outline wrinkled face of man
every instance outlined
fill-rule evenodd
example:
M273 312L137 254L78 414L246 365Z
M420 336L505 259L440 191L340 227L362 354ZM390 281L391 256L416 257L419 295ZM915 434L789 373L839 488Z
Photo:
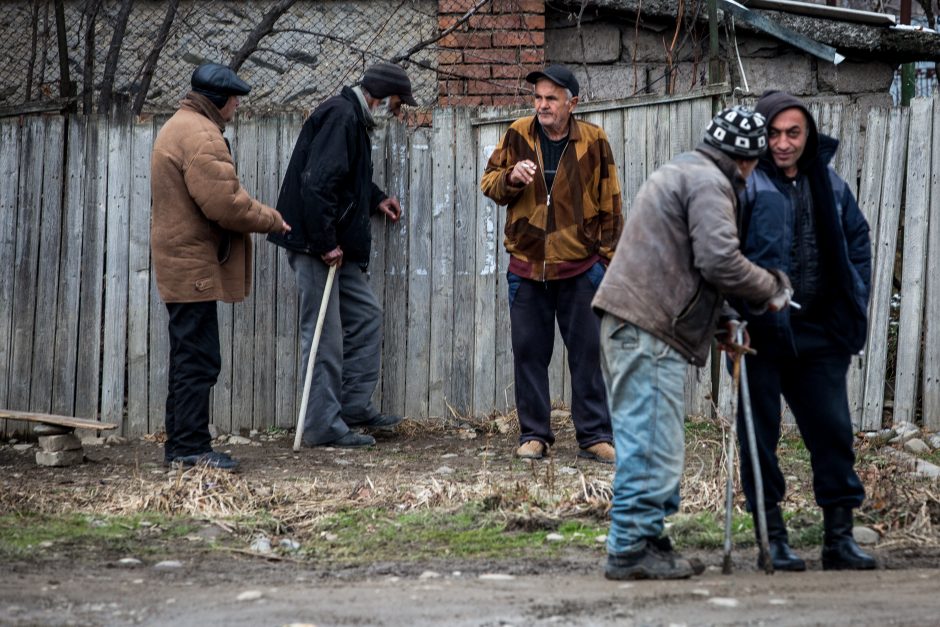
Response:
M768 137L769 149L776 165L789 177L794 177L798 172L798 162L805 149L808 138L808 120L802 110L798 108L788 108L776 115L770 123L768 129Z
M237 107L238 107L240 100L238 96L229 96L229 97L226 103L220 110L220 114L225 122L230 122L234 119Z
M535 112L541 125L551 139L559 139L567 133L570 117L578 102L578 97L569 97L566 89L547 79L540 79L535 85L534 92Z

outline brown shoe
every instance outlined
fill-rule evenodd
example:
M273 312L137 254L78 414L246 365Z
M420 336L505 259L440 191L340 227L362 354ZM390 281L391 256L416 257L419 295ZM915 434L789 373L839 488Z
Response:
M578 452L578 457L588 459L602 463L611 464L615 464L615 448L608 442L600 442L582 449Z
M530 440L525 442L516 449L516 456L523 459L542 459L545 455L547 451L547 446L542 442L538 440Z

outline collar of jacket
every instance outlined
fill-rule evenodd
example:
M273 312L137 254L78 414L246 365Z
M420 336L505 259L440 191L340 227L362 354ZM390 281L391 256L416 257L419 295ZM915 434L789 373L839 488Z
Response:
M703 154L713 161L716 165L729 180L737 193L746 187L746 180L741 176L741 172L736 161L731 157L722 151L715 148L707 144L703 140L694 150Z
M219 127L220 131L224 132L225 126L225 120L223 119L219 110L206 96L195 92L189 92L180 102L180 108L190 110L200 114L206 117Z
M578 121L573 114L569 119L568 137L569 141L578 141L581 137ZM539 124L537 115L533 115L528 130L528 132L531 138L538 140L538 130Z
M353 108L359 121L367 130L371 128L370 122L374 125L371 114L364 102L364 97L360 101L360 95L356 93L357 86L350 87L346 86L341 89L340 96L354 105Z

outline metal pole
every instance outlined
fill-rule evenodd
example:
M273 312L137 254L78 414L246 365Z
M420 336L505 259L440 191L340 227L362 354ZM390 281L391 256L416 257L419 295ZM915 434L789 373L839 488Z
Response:
M736 433L738 396L740 392L740 364L742 356L741 352L736 352L733 361L733 397L729 432L727 436L726 457L726 479L724 556L723 557L722 573L727 575L733 573L732 552L733 547L732 538L733 512L734 482L734 475L735 469L734 458L736 446Z
M908 106L915 95L915 68L913 63L904 63L901 67L901 106ZM901 0L900 11L900 18L901 24L910 25L911 21L911 0Z

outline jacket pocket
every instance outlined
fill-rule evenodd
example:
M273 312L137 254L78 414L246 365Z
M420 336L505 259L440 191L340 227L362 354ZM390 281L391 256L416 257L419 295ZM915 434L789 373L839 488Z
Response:
M714 332L721 297L717 290L710 284L702 280L698 284L695 292L690 300L673 320L672 325L673 334L676 339L691 350L696 351L702 343L708 340Z

